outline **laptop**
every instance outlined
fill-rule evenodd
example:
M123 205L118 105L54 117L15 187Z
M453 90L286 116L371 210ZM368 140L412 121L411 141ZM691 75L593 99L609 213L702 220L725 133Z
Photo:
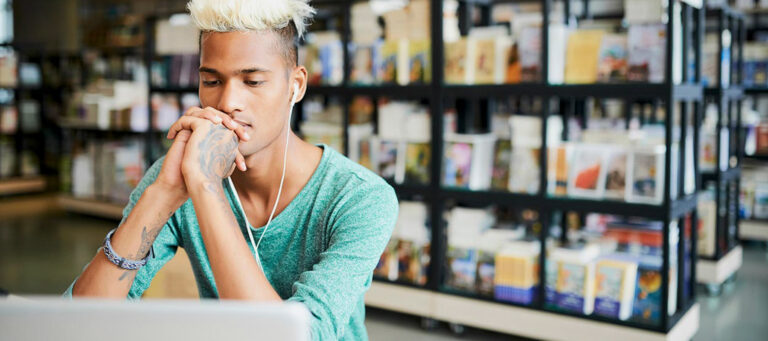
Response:
M202 300L148 300L137 302L118 300L78 299L72 300L39 297L27 298L0 298L0 340L108 340L112 341L163 340L203 341L220 340L273 340L306 341L310 339L309 325L310 314L302 303L258 303L234 301Z

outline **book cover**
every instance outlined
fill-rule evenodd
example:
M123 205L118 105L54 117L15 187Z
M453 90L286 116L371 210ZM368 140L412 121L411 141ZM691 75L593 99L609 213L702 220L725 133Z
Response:
M661 313L661 297L662 277L659 267L651 266L640 264L638 269L631 320L637 322L649 324L654 324L658 323Z
M556 290L556 305L561 309L581 313L588 315L592 313L594 305L594 273L595 265L591 261L584 264L580 263L560 261L558 264L558 270Z
M575 145L574 150L573 163L568 183L568 194L571 196L581 197L600 198L604 195L605 169L604 161L605 148L595 145Z
M597 315L624 320L631 318L637 272L637 263L623 260L618 260L604 259L597 262L596 270L596 282L595 305L594 310Z
M371 46L358 46L353 50L352 61L352 69L350 75L350 81L352 84L363 85L369 85L374 83L374 73L373 54L373 50Z
M399 40L386 40L381 47L381 58L382 62L381 67L381 82L387 84L392 84L397 83L398 77L398 64Z
M539 169L540 164L539 160L540 154L540 148L532 148L520 146L512 148L510 164L510 177L509 188L510 192L520 193L535 194L539 191L540 178Z
M541 28L535 27L525 27L522 31L520 37L519 51L521 70L521 82L537 82L541 80L541 48L542 44L541 37Z
M512 84L521 83L521 67L520 54L518 50L518 44L515 42L509 49L507 61L507 67L506 72L505 83Z
M511 146L511 141L509 140L500 139L496 141L494 151L494 162L491 183L491 188L498 190L508 190L510 176Z
M666 29L664 25L633 25L629 27L628 38L628 72L627 77L629 81L659 83L664 81L666 54Z
M493 84L495 79L496 43L494 39L477 39L474 41L475 47L475 53L473 66L475 77L473 83L476 84Z
M597 81L602 82L621 82L626 81L627 77L628 58L627 47L627 35L623 34L604 34L600 49L600 53L598 65L598 70Z
M447 275L445 286L456 290L473 293L476 292L477 256L477 251L473 249L469 249L452 246L449 246L446 256L450 271Z
M443 180L443 185L451 187L460 187L469 188L470 172L472 164L473 145L469 143L457 142L447 142L445 149L445 160Z
M406 147L405 179L405 183L429 184L430 161L431 149L429 143L408 143Z
M606 163L605 198L622 199L626 198L627 190L626 186L627 178L627 171L628 153L621 148L616 148L610 152L607 158Z
M463 84L468 83L467 78L468 72L467 68L468 56L468 42L466 38L463 38L455 42L445 43L445 82L451 84Z
M397 168L398 148L398 142L394 141L380 141L379 150L377 154L379 175L388 180L394 180L396 175Z
M601 30L578 30L570 34L567 46L565 68L565 83L570 84L576 84L595 83L597 79L597 69L600 49L605 33Z
M431 61L430 63L431 46L429 40L414 40L409 42L408 53L409 51L409 84L425 84L431 82Z
M631 154L629 165L630 173L628 177L631 186L627 200L631 202L654 203L661 203L663 199L664 153L663 145L657 148L649 149L636 149Z

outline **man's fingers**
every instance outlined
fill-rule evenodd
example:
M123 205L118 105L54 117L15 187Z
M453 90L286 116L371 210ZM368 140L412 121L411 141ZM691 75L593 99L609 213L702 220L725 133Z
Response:
M189 110L185 113L185 116L192 116L207 119L216 124L222 124L229 129L235 131L239 139L245 141L250 140L250 136L245 132L244 127L236 122L227 114L211 107L201 108L196 107Z
M247 169L243 155L238 151L237 152L235 162L238 168L239 169L244 172L247 170Z
M206 120L196 117L190 116L183 116L173 124L169 130L167 138L171 139L175 138L179 131L184 130L189 130L194 131L197 126L202 123Z

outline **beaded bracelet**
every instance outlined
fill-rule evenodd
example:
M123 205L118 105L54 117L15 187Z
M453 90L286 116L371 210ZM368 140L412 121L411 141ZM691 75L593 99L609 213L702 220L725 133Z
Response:
M106 237L102 248L107 258L114 264L123 269L128 270L136 270L142 267L146 264L150 257L154 259L154 253L153 248L151 245L148 255L144 259L136 261L127 259L119 256L112 248L111 243L111 238L117 228L115 228L108 233Z

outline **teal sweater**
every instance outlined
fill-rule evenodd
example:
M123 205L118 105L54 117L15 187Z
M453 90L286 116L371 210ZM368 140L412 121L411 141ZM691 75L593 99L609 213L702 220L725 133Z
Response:
M364 295L372 282L372 273L391 235L398 213L398 203L394 190L380 177L323 144L323 152L321 162L306 185L281 213L275 217L258 250L264 273L277 293L285 300L304 303L312 315L311 331L314 340L366 340ZM155 255L137 274L128 295L132 299L140 298L159 269L174 256L178 247L184 248L190 259L200 295L204 298L218 298L218 293L192 202L188 199L168 221L153 244ZM162 158L152 166L132 194L122 215L127 216L147 187L154 182L161 168ZM228 186L224 186L227 197L243 234L243 242L253 250L248 240L245 217L239 212L232 193ZM258 240L264 227L255 228L249 225ZM72 284L64 295L71 297Z

